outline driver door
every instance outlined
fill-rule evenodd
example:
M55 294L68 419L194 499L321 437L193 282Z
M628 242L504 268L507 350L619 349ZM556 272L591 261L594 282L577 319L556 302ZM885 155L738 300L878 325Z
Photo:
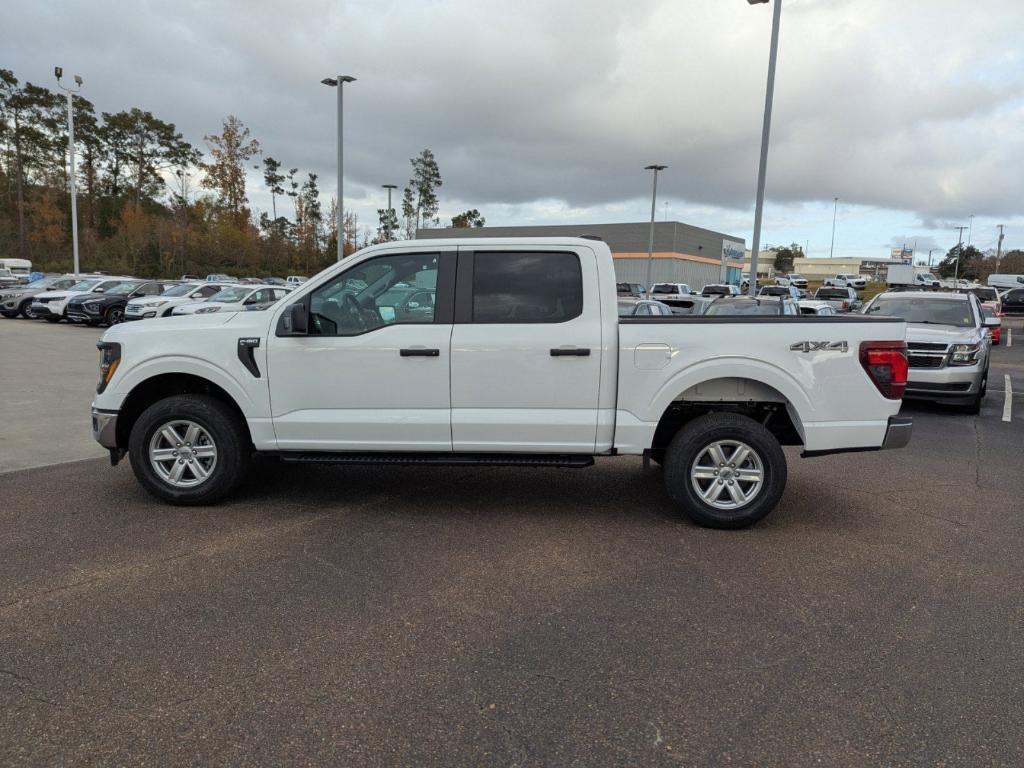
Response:
M450 347L454 301L455 252L418 250L368 257L309 289L300 289L284 303L284 309L299 301L309 309L308 336L269 335L268 362L272 417L279 450L352 451L451 451ZM398 305L415 289L417 295L416 308Z

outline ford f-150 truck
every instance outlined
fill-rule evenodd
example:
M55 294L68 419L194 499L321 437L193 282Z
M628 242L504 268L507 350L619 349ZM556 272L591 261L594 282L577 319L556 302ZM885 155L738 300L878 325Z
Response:
M288 462L450 464L573 467L592 465L595 456L636 455L663 465L668 494L690 518L703 525L736 529L759 520L778 504L788 472L782 445L801 445L806 456L904 446L910 438L910 419L898 416L907 375L904 321L883 317L709 316L619 317L613 258L605 243L589 238L488 238L397 242L368 247L323 271L265 312L214 313L114 326L101 339L101 375L92 409L93 434L116 462L127 453L139 482L158 498L174 504L206 504L224 497L240 482L253 453L273 454Z

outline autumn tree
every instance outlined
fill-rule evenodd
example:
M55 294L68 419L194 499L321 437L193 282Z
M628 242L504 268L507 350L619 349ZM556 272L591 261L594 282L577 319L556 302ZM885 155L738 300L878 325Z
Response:
M404 239L409 240L415 237L417 225L417 211L413 192L411 188L407 186L404 190L401 204L403 220L403 229Z
M250 137L250 130L235 116L229 115L223 122L221 134L204 136L213 160L202 165L206 175L202 181L202 186L216 192L220 203L239 223L248 218L248 212L245 207L247 200L245 186L245 169L247 162L259 152L259 141Z
M439 169L431 149L424 149L418 156L410 160L413 170L413 175L403 193L403 214L407 220L414 217L416 230L430 221L434 221L439 207L439 201L435 190L442 185ZM416 233L414 228L410 238ZM407 223L406 230L410 230Z
M376 235L373 242L380 243L391 241L395 239L395 233L400 231L400 226L396 210L392 207L387 209L377 209L378 219L378 226L376 231Z
M268 155L263 159L264 175L264 180L268 190L271 194L272 200L272 210L273 220L277 222L276 201L276 196L283 195L285 191L282 185L286 178L285 175L280 172L281 164L278 160Z

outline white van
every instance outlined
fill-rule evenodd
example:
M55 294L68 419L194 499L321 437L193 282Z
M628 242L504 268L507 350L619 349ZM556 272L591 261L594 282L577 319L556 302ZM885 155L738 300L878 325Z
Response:
M6 276L14 278L13 283L23 282L27 282L32 269L32 262L26 259L14 258L0 258L0 271L9 270L9 272L3 272Z
M987 286L1002 289L1007 289L1024 288L1024 275L1020 274L991 274L987 279Z

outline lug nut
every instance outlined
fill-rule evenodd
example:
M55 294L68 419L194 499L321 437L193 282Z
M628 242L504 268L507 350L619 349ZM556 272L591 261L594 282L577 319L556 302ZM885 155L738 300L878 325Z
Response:
M184 464L184 459L179 458L178 461L179 464Z

